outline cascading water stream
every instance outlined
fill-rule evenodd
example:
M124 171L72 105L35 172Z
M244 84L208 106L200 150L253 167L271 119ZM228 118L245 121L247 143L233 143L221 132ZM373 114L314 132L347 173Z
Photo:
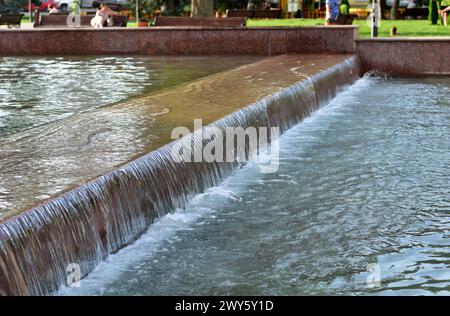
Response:
M41 295L50 294L66 283L68 265L73 263L80 264L82 277L93 270L96 265L110 254L131 243L142 234L155 219L177 208L183 208L191 197L216 184L233 171L238 164L225 162L177 162L173 160L172 153L173 147L183 142L191 143L191 135L169 144L138 159L122 166L86 184L82 185L24 213L10 219L0 224L0 294L11 295ZM210 125L223 131L230 127L279 127L281 133L300 121L336 95L338 89L355 81L359 76L359 63L357 57L350 57L343 62L261 100ZM194 151L202 150L201 144L195 144ZM227 151L235 151L239 148L231 148L226 148Z

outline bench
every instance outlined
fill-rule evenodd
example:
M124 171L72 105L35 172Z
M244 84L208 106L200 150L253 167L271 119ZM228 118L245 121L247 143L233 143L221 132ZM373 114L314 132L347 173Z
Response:
M419 17L423 19L427 19L428 17L429 12L428 8L406 8L404 12L402 14L402 19L405 19L405 17L413 17L411 18L416 19Z
M239 17L252 18L253 16L253 10L237 9L231 9L226 11L226 17L228 18L235 17Z
M351 14L339 14L336 23L338 25L352 25L353 21L356 16L357 15Z
M7 25L8 27L17 26L15 27L20 27L22 18L25 15L21 14L1 14L0 17L0 25Z
M264 18L271 19L275 19L279 18L281 13L281 9L265 9L267 10L260 9L257 9L253 10L253 18L256 19L266 19Z
M229 17L243 17L255 19L262 19L266 18L273 19L279 18L281 14L281 9L255 9L251 10L241 9L231 9L226 11L226 16Z
M244 17L223 18L203 17L176 17L160 16L155 17L154 26L182 26L205 27L239 27L246 26L246 18Z
M67 23L68 13L60 13L44 15L37 13L35 17L35 23L34 27L39 28L52 28L69 27ZM114 23L113 27L126 27L128 21L128 17L123 15L115 15L112 16ZM80 16L81 20L81 27L91 27L90 23L95 14L89 14Z

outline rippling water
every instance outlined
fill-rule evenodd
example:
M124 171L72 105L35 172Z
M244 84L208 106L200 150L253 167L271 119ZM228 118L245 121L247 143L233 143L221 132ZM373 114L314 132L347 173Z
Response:
M213 59L204 57L64 57L32 58L0 57L0 137L10 135L27 129L72 116L72 115L93 110L141 94L163 89L237 66L250 60L249 58L218 57Z
M104 262L75 289L63 289L60 294L132 295L153 294L231 294L235 295L278 294L384 294L450 294L450 151L450 79L385 79L368 77L360 80L328 105L281 137L281 163L279 172L274 174L260 174L257 165L250 163L220 185L196 197L185 210L178 210L152 226L142 238Z
M236 102L231 102L232 96L227 96L228 105L223 106L209 97L207 104L201 104L193 98L199 90L218 96L218 88L229 90L227 81L233 82L233 72L228 76L220 76L228 71L261 59L249 56L236 57L216 56L212 57L89 57L39 58L0 58L0 219L6 214L14 214L31 207L85 181L106 173L116 166L159 147L170 140L170 132L175 126L192 122L191 116L198 111L215 114L230 111L231 106L243 106ZM186 107L187 101L196 106ZM260 87L252 92L264 90ZM163 98L169 94L169 101ZM236 97L243 98L243 93Z

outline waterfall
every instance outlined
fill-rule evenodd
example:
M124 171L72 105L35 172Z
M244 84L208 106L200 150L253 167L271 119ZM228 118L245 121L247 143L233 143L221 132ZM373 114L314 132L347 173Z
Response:
M239 163L215 162L176 162L172 159L171 152L174 146L190 141L190 137L185 137L115 169L110 172L23 213L0 223L0 295L44 295L53 293L66 283L68 265L72 263L79 264L83 277L94 269L98 263L108 256L136 240L156 219L178 208L183 208L192 197L208 188L217 184L237 167ZM293 126L336 95L339 89L355 81L359 76L359 62L357 57L350 57L343 62L276 93L209 125L224 131L228 127L265 127L278 126L282 132ZM202 150L197 143L195 150Z

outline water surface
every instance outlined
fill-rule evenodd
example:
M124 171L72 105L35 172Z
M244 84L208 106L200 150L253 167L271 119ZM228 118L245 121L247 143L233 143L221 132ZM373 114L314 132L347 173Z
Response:
M255 58L245 57L241 58L223 57L209 58L203 57L113 57L50 57L30 58L16 57L0 57L0 137L10 135L31 128L69 117L84 112L91 111L104 106L136 96L170 87L244 64Z
M37 205L79 185L109 172L115 168L163 146L172 140L171 135L174 128L183 126L192 130L194 119L201 118L206 125L275 93L343 62L352 63L354 58L347 55L288 55L262 59L244 56L236 57L184 57L180 59L176 57L167 58L166 69L173 69L172 63L184 61L187 70L179 65L187 74L191 66L193 74L216 72L210 75L165 89L155 91L119 102L95 108L97 100L94 95L87 105L87 100L79 104L83 110L75 115L65 113L68 117L46 123L0 138L0 220ZM81 73L79 77L89 80L90 74ZM49 115L54 112L56 107L48 106ZM170 75L176 77L174 72L167 70ZM78 93L79 98L84 98L83 93ZM225 67L227 71L216 71ZM159 59L163 66L165 59ZM73 86L74 94L78 86Z
M222 184L196 197L186 209L174 212L150 227L148 232L134 244L113 255L82 282L80 289L62 289L61 294L114 295L262 295L375 294L391 295L410 294L450 294L450 80L445 78L415 79L389 79L366 77L342 93L327 106L290 130L281 139L281 163L279 172L272 174L261 174L256 163L249 163Z
M156 119L171 112L180 113L175 118L172 114L173 125L182 123L180 117L187 116L181 111L173 110L174 101L158 104L154 100L145 98L156 93L162 94L190 82L196 82L207 91L213 90L206 84L201 85L201 78L207 83L213 81L208 77L261 59L249 56L231 57L224 56L204 57L93 57L32 58L12 57L0 58L0 219L6 214L17 213L50 198L67 189L109 171L114 167L167 142L171 134L155 124ZM183 101L180 106L187 108L189 104L176 92L174 97ZM164 132L164 140L158 141L160 132ZM208 106L214 114L218 107ZM196 84L191 84L190 88L196 88Z

